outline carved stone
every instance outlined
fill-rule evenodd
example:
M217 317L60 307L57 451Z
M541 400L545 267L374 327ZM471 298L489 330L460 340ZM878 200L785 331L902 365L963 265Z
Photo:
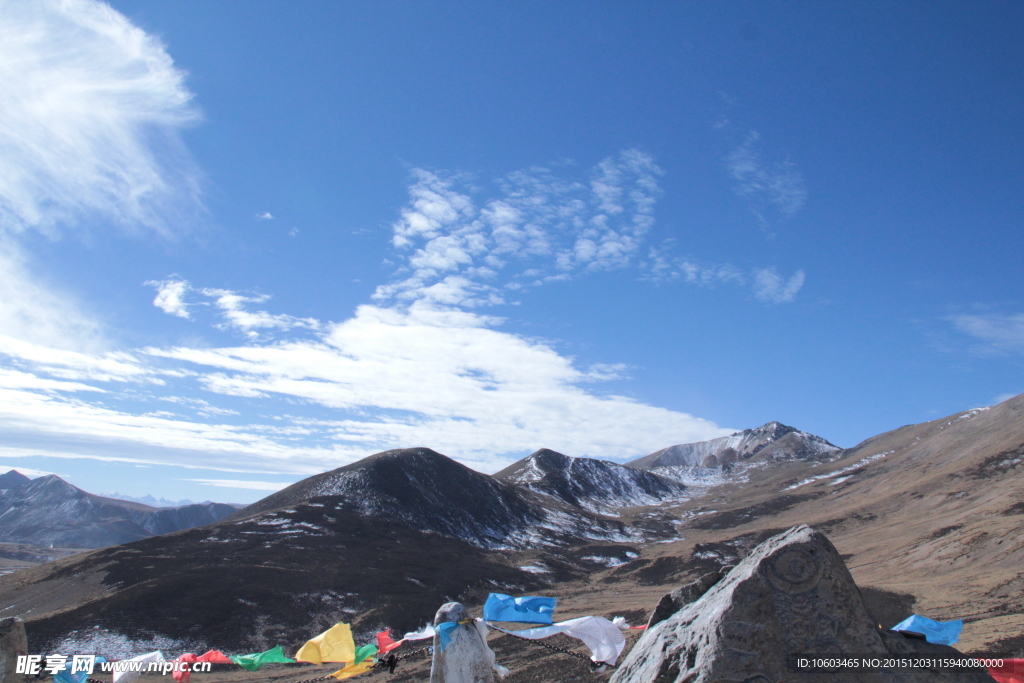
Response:
M27 639L24 624L20 618L14 617L0 619L0 683L23 683L25 676L16 673L17 658L28 654L27 649Z
M991 682L985 670L903 670L812 673L795 669L792 658L797 655L908 655L922 653L947 657L960 655L954 648L913 640L876 628L866 610L859 591L838 552L821 532L801 525L767 540L699 598L647 630L611 677L610 683L786 683L812 682L859 683Z
M471 621L468 612L462 604L457 602L450 602L443 605L435 615L434 623L435 629L442 623L451 622L469 622L458 625L451 633L450 641L442 653L440 645L440 634L435 634L433 644L433 655L430 678L430 683L494 683L493 656L475 624Z

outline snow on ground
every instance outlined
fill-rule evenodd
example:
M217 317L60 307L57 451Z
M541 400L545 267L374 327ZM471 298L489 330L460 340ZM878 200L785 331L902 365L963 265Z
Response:
M784 489L784 491L795 489L819 480L838 477L870 463L883 458L892 453L894 451L886 451L886 452L875 454L862 459L850 465L831 473L816 476L805 479ZM846 480L850 477L846 476L830 484L834 485Z
M159 650L167 655L192 650L196 651L203 645L151 634L148 638L131 638L123 634L96 627L96 628L72 632L56 645L52 654L70 655L75 654L92 654L101 655L110 660L120 660Z
M630 561L614 557L600 556L594 555L592 556L583 556L582 559L611 568L617 567L625 564Z
M990 409L990 407L983 407L979 408L973 408L959 415L953 419L943 424L939 429L943 429L961 420L969 419L981 413Z

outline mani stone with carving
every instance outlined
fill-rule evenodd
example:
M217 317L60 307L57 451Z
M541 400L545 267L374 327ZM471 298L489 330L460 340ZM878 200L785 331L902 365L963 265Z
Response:
M27 639L24 624L20 618L14 617L0 619L0 683L22 683L24 676L16 673L17 657L27 655Z
M956 649L909 638L876 627L844 562L825 535L803 524L762 542L751 554L692 603L685 605L647 630L612 676L610 683L785 683L812 682L861 683L992 682L985 670L917 670L811 673L792 668L792 656L803 654L894 655L905 657L922 654L944 657L961 656Z
M440 633L435 633L430 679L430 683L493 683L495 670L494 655L487 645L485 639L463 605L457 602L450 602L441 606L435 616L434 623L435 631L442 623L455 622L459 625L450 632L450 640L442 652L440 645Z

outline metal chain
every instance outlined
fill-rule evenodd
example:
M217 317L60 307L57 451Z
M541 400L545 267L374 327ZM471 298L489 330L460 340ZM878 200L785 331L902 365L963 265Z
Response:
M505 634L513 636L523 640L527 640L535 644L559 653L569 655L588 662L592 669L605 668L615 668L615 665L601 662L595 662L590 658L582 654L563 648L536 640L525 638L488 622L488 627ZM401 655L392 655L394 663L415 656L433 649L433 645L429 645ZM291 683L321 683L330 679L332 675L328 674L320 677L300 680ZM386 659L382 658L377 663L377 667L388 667ZM105 683L92 677L86 679L86 683ZM574 678L565 680L578 680Z
M394 673L395 668L399 662L410 657L429 651L433 651L433 645L429 645L402 655L396 655L389 653L385 656L379 656L375 666L378 668L387 669L390 673Z
M590 658L585 655L563 648L562 648L537 640L526 638L515 633L496 626L488 622L488 627L508 635L514 636L523 640L527 640L535 644L560 653L569 655L586 661L590 664L592 669L597 669L601 667L615 668L615 665L602 662L595 662Z
M432 649L433 645L431 645L400 655L394 656L395 663ZM291 683L321 683L332 678L331 673L323 676L314 678L300 680ZM105 683L97 679L90 677L86 679L86 683ZM383 657L377 664L378 667L388 666Z
M396 661L402 661L402 660L429 650L432 650L433 645L429 645L419 649L402 655L396 656Z

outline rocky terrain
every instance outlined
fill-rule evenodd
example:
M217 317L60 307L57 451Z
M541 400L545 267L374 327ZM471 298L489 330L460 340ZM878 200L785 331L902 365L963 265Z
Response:
M79 489L53 474L32 480L13 470L0 477L0 542L55 548L100 548L212 523L237 511L235 506L216 503L203 503L171 508L156 508L138 503L101 497Z
M656 481L625 478L614 463L594 466L544 449L490 478L427 449L392 450L301 482L211 526L156 537L61 560L0 578L0 617L23 613L34 643L88 646L99 641L137 647L162 641L168 649L207 647L254 649L279 643L292 647L334 620L352 622L360 638L385 625L399 631L424 624L442 602L458 598L477 614L486 592L541 592L559 597L558 619L595 614L643 623L666 592L726 565L740 564L762 540L804 523L826 534L855 580L871 620L888 628L913 612L941 620L964 618L962 651L1024 653L1024 396L1000 404L886 432L845 451L779 423L676 451L700 455L700 463L662 466L716 469L724 476L713 486L676 488L658 503L642 504ZM503 636L493 646L514 672L509 683L592 679L585 663ZM423 680L423 663L408 662L392 680ZM741 456L732 462L710 462L729 449ZM657 452L638 462L657 474ZM621 509L612 502L625 491L633 498Z

